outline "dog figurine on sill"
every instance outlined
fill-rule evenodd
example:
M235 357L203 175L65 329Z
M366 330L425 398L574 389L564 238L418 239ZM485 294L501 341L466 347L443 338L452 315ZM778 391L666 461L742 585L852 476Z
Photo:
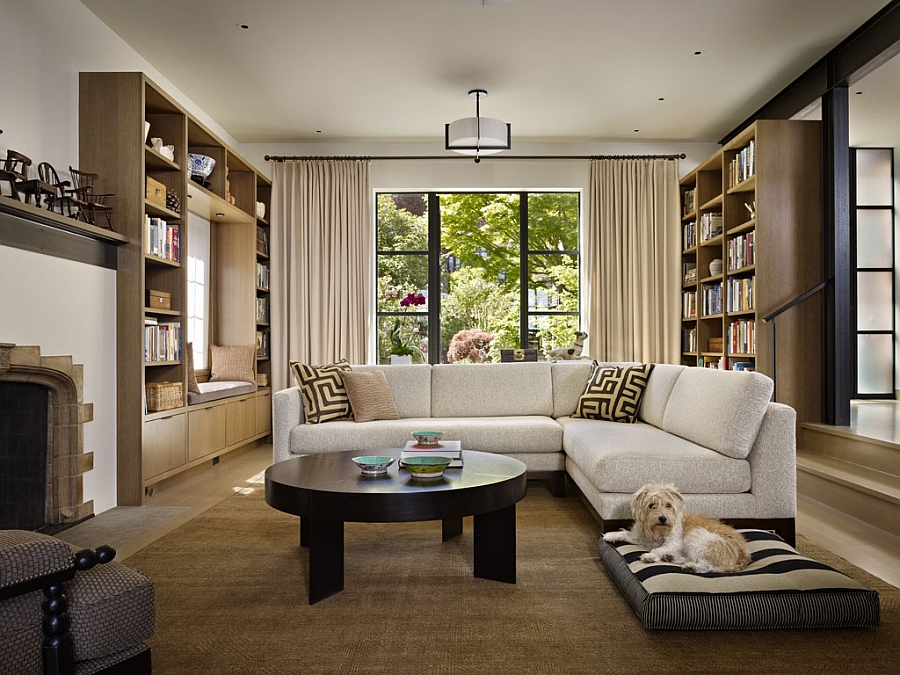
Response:
M588 336L587 332L577 331L573 346L569 347L561 347L551 350L549 356L550 360L577 360L582 358L582 353L585 340Z
M684 571L694 573L736 573L746 568L750 561L745 540L738 531L718 520L701 515L684 513L684 496L672 485L650 484L644 486L633 495L631 505L634 522L632 529L606 533L602 537L609 542L627 542L650 550L640 557L644 563L667 562L679 565Z

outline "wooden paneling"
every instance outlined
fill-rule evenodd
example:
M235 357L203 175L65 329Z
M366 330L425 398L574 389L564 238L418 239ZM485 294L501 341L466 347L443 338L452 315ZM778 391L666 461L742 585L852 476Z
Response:
M185 463L187 456L187 414L180 413L168 417L164 417L148 421L143 424L143 470L145 479L151 478Z
M256 406L255 395L251 395L226 403L226 446L232 446L245 441L255 435L256 425Z
M188 461L192 461L223 450L226 446L226 404L222 404L188 410Z

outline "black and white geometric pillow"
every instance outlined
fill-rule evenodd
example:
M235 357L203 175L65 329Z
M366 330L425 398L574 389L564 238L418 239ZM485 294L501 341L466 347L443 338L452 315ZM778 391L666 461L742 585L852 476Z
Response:
M335 363L324 366L312 366L294 361L289 362L302 394L306 424L316 424L330 421L351 419L351 408L347 392L340 374L341 371L350 371L350 364L345 358Z
M643 393L646 388L653 364L643 364L623 367L596 365L584 391L578 402L572 417L604 420L616 422L631 423L635 422Z

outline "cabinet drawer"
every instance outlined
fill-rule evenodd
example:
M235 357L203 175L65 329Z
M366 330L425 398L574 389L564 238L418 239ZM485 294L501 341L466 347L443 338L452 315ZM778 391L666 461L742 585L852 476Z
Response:
M272 427L272 404L271 393L268 392L263 394L257 393L256 402L256 434L261 434L270 432Z
M220 405L196 410L191 410L188 414L188 460L192 461L224 449L226 444L226 406Z
M159 418L145 422L143 426L143 468L144 478L150 478L183 465L186 461L187 431L186 416L183 412L169 417Z
M255 423L256 411L255 396L253 395L226 404L226 445L230 446L236 444L253 436L255 431Z

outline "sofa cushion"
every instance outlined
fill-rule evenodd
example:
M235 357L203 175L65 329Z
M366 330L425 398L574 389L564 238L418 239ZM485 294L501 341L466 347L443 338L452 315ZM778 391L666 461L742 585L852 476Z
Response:
M585 420L572 417L556 420L563 426L563 447L565 452L596 488L602 492L624 493L631 494L647 483L672 482L684 493L729 494L747 492L751 486L750 464L747 460L733 459L645 423L624 425L607 421Z
M589 361L560 361L551 364L551 372L553 392L553 411L552 416L555 418L569 416L573 413L580 397L583 393L595 365Z
M414 365L352 365L353 372L371 372L377 370L383 372L391 390L392 396L401 418L431 417L431 389L432 367L427 364L416 364Z
M405 418L394 421L381 420L364 423L337 421L325 425L295 426L290 433L290 448L301 448L304 453L329 452L345 450L370 451L403 447L412 437L412 432L425 428L443 431L447 440L460 440L462 448L487 452L543 453L562 450L562 428L552 418L537 416L515 417L447 418Z
M199 393L188 392L188 401L189 405L194 405L230 397L243 395L255 392L258 388L256 384L243 381L219 381L215 382L207 382L198 384Z
M686 368L674 384L664 416L663 426L665 430L733 458L745 458L749 455L773 391L773 381L760 373L743 371L727 371L699 368Z
M606 420L616 422L631 423L635 422L643 393L655 364L643 364L623 367L599 365L595 367L585 389L576 406L573 417Z
M344 359L336 363L324 366L312 366L293 361L289 363L301 390L306 424L316 424L336 420L350 419L351 413L349 399L339 372L350 370L350 364Z
M366 422L376 420L398 420L399 416L390 388L382 371L363 372L341 371L340 373L350 401L353 417L356 422Z
M432 416L437 417L489 417L523 415L551 416L553 411L552 376L549 362L533 363L467 364L440 364L432 367Z
M655 364L642 398L638 415L639 419L662 429L665 410L675 383L686 366L666 364Z
M242 346L222 346L210 345L210 381L243 381L255 383L254 368L256 350L254 345Z

